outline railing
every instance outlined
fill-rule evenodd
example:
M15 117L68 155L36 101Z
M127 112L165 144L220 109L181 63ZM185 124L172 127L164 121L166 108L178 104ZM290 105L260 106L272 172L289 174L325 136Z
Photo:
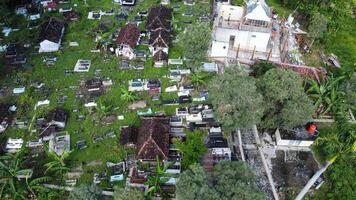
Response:
M248 25L241 25L241 30L249 31L262 32L268 33L271 32L271 27L267 26L269 27L260 27Z

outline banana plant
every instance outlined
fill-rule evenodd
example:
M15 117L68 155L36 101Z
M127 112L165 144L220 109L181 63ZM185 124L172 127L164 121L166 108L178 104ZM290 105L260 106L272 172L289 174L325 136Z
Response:
M191 80L192 82L196 87L206 84L205 78L206 80L207 76L208 75L201 73L192 73L191 76Z
M106 104L101 101L103 100L99 100L96 108L98 110L100 117L100 118L110 111L112 107L111 105L104 105Z
M339 86L339 84L344 78L345 80L345 76L335 77L332 73L326 78L321 80L320 85L317 81L313 80L310 80L309 83L311 86L307 91L308 94L311 99L314 100L316 109L317 109L317 115L323 115L331 111L335 113L338 107L338 106L342 104L342 101L344 93L338 90Z
M46 177L41 177L30 180L26 178L26 182L27 188L29 192L34 199L37 199L37 197L36 193L39 192L44 192L49 190L49 189L43 186L43 183L49 182L51 179L51 177L45 176Z
M156 194L161 194L162 190L161 191L161 186L168 181L168 180L169 179L164 176L168 166L163 164L164 165L162 165L160 160L158 156L156 158L156 170L154 176L149 176L147 182L144 184L149 186L148 191L147 189L146 194L152 196Z
M121 95L120 99L125 102L127 103L130 102L134 101L138 98L131 93L133 92L131 92L127 89L126 88L122 88L121 91Z
M19 180L18 177L20 175L28 175L31 173L31 169L21 169L22 161L23 163L24 150L22 150L14 154L8 154L1 156L0 157L0 199L25 199L24 195L23 197L24 192L21 188L20 178Z
M65 161L69 156L71 152L65 152L60 155L58 155L54 152L49 152L51 151L47 150L46 149L47 155L53 160L45 164L46 169L44 173L46 174L50 173L54 173L56 175L60 177L60 183L62 183L64 174L69 171L69 169L66 164Z

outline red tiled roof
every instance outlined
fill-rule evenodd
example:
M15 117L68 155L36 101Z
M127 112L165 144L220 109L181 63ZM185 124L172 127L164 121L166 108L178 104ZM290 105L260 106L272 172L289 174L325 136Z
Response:
M120 30L117 40L118 45L119 44L123 44L128 45L132 48L136 48L134 47L136 46L140 36L140 31L136 25L132 23L130 23L126 25Z
M162 159L168 159L169 133L170 128L169 123L169 118L165 117L148 117L146 118L142 118L141 122L141 126L139 129L136 146L138 147L137 159L150 160L155 160L157 155Z
M172 15L173 9L160 5L161 6L152 7L149 12L146 24L146 29L151 30L155 30L159 28L169 30L171 29L171 25L170 21L172 17Z
M150 32L150 36L149 43L151 46L157 45L159 42L160 47L168 47L168 46L170 39L170 32L162 29L154 31L152 31Z
M153 57L154 61L166 61L168 60L168 56L167 53L163 52L165 51L159 50L161 51L156 52Z
M121 130L120 139L120 143L121 145L132 144L136 143L137 140L138 130L136 127L130 126L129 127L123 128Z
M320 84L320 78L322 78L326 77L326 70L316 68L307 66L302 66L286 63L277 63L277 66L284 69L289 69L294 71L301 75L301 76L313 79L319 82Z

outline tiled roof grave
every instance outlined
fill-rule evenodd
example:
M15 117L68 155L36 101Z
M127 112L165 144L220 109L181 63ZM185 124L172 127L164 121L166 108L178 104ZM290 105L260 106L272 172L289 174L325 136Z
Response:
M139 40L140 35L140 31L136 25L132 23L130 23L126 25L120 30L117 40L117 44L128 45L132 48L135 48Z

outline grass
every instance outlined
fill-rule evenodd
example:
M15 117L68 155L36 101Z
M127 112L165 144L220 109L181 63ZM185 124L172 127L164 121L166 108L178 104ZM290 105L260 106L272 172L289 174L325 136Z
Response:
M266 3L274 10L281 16L279 17L287 18L289 14L293 12L293 10L284 6L281 4L281 0L266 0Z

